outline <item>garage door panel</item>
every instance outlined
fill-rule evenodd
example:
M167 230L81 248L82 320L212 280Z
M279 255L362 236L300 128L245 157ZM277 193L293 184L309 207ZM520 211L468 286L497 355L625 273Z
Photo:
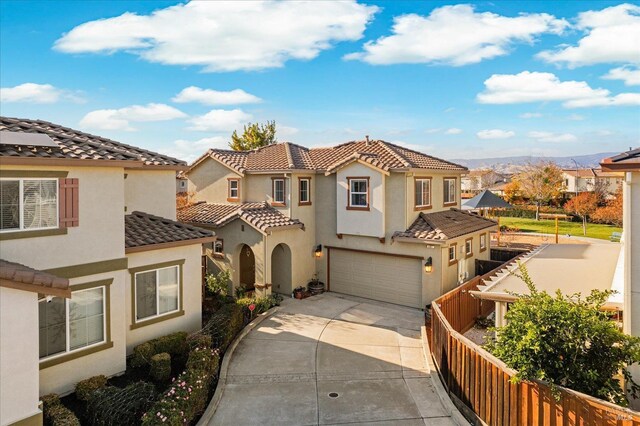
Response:
M330 282L331 291L414 307L421 307L421 261L416 259L351 251L346 250L332 249L330 260L330 269L331 273Z

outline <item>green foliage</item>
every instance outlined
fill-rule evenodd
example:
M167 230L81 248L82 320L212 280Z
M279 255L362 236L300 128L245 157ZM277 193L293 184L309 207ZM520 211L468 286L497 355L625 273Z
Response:
M103 375L98 375L81 381L76 384L75 389L76 397L80 400L86 402L90 399L91 394L95 391L106 386L107 382L107 377Z
M256 123L250 123L244 126L243 134L240 137L235 130L232 135L232 140L229 144L230 148L236 151L243 151L250 150L273 144L277 142L276 135L276 125L275 121L269 121L264 124Z
M57 394L49 394L41 397L43 403L43 418L45 426L80 426L80 422L73 412L62 404Z
M171 354L164 352L157 354L153 355L150 360L150 364L149 375L155 382L159 383L167 381L171 376Z
M220 298L227 296L229 283L231 279L231 270L224 270L215 275L211 274L207 275L205 279L206 281L206 289L208 294Z
M119 388L110 386L94 391L87 405L87 416L91 425L98 426L132 426L140 424L140 420L145 412L152 404L155 398L155 389L153 384L141 381L130 385L124 388Z
M157 354L166 352L172 356L182 357L186 357L189 350L189 346L186 341L187 337L187 332L177 332L154 339L134 347L132 358L130 362L132 367L141 367L149 364L152 356Z
M282 296L277 294L273 294L268 296L262 297L247 298L243 298L236 300L236 304L240 305L243 309L243 312L246 318L248 319L254 316L265 312L274 306L278 306L282 300ZM253 304L255 308L252 314L250 310L249 311L249 306Z
M521 232L536 232L550 234L555 234L555 222L552 220L540 220L504 217L500 221L501 225L513 228L519 228ZM591 224L587 229L587 237L603 239L608 240L612 232L622 232L621 228L608 225L598 224ZM583 230L580 223L572 222L568 222L559 220L559 235L564 236L562 235L582 236Z
M640 338L624 334L601 308L612 292L593 290L588 297L582 298L580 294L565 296L559 291L553 296L536 289L525 267L520 264L521 277L528 287L531 294L521 296L510 307L506 315L507 325L496 330L497 338L486 345L488 350L518 372L515 381L539 379L550 383L555 393L559 385L624 406L628 405L627 397L616 376L621 370L633 396L640 389L632 380L627 366L640 362Z
M192 350L197 347L202 347L211 348L213 343L212 344L212 339L210 335L200 333L196 333L189 336L188 341L189 345Z
M246 297L247 293L247 289L244 285L240 284L235 289L235 295L236 299L241 299Z
M219 310L215 312L200 332L211 337L212 341L212 347L220 349L221 353L225 352L237 334L241 331L245 324L245 320L242 306L235 303L231 303L222 306Z

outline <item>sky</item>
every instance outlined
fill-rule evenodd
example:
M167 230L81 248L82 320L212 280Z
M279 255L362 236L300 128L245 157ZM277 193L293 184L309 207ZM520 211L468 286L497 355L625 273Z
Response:
M364 138L383 139L447 159L497 157L520 155L561 156L621 151L640 145L640 2L598 1L502 1L467 3L432 1L239 1L235 2L115 1L0 1L0 111L3 116L41 119L192 161L209 148L226 148L232 132L251 122L277 121L277 139L307 146L326 146Z

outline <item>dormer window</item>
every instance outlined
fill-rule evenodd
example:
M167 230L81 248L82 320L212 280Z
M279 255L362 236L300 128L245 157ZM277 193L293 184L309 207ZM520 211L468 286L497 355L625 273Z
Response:
M445 206L454 205L456 204L456 184L457 178L444 178L444 185L443 198Z
M227 201L234 202L239 201L240 197L239 191L240 191L239 183L239 179L228 179L228 196Z
M369 210L369 177L348 177L349 192L348 197L348 205L347 209L354 210Z
M286 206L285 197L285 178L273 178L272 183L272 205L277 206Z

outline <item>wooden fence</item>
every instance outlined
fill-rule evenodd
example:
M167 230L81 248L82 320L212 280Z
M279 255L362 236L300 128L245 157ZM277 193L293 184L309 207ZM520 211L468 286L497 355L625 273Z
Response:
M558 401L552 396L549 386L540 381L515 383L509 381L516 373L498 359L462 335L473 326L477 317L489 314L494 308L491 302L483 301L472 297L468 290L476 290L482 279L496 272L495 270L482 277L476 277L434 301L431 307L431 332L430 347L439 375L451 398L466 416L476 422L491 425L562 425L589 426L593 425L640 426L640 413L607 402L569 389L560 388Z

